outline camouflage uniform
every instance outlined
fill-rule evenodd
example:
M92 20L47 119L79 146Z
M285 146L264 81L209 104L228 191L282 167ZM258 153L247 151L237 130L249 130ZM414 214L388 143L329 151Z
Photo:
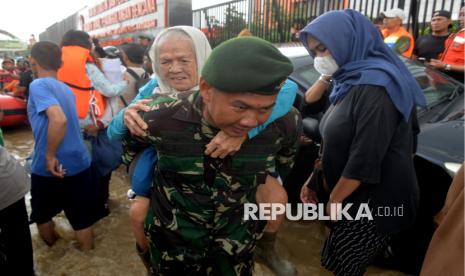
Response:
M257 186L264 183L267 174L278 171L281 176L286 175L292 167L301 130L300 114L294 109L270 125L259 136L245 142L237 153L224 159L215 159L204 155L205 147L219 130L212 127L202 118L202 101L198 92L157 96L151 106L151 111L144 114L144 120L149 124L148 135L144 142L156 146L159 158L155 171L150 208L146 223L147 234L150 242L152 269L156 275L251 275L253 266L252 253L257 240L261 237L266 221L243 221L243 203L254 203ZM142 145L141 141L127 140L125 160L130 161L137 151L137 144Z

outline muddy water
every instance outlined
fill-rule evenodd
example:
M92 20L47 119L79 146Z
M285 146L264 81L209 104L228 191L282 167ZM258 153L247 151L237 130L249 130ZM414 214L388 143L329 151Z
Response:
M62 213L54 219L57 226L57 230L61 238L53 247L48 247L40 238L35 225L30 225L33 244L36 274L40 276L57 275L61 276L70 275L84 275L88 276L99 275L120 276L133 275L145 275L143 266L136 255L128 217L129 202L126 198L126 192L128 188L128 180L124 170L121 168L113 173L110 188L110 204L111 214L96 224L94 229L95 239L95 249L87 253L82 253L74 248L73 231ZM287 258L295 264L300 275L332 275L320 267L319 260L319 252L325 237L324 228L319 222L287 222L283 226L278 236L277 248L281 255ZM29 154L33 146L32 136L29 128L25 127L4 130L6 148L22 162ZM373 267L368 270L368 275L396 276L404 274L394 271L387 271ZM255 269L255 276L273 275L268 269L258 264ZM30 213L29 195L27 199L28 210Z

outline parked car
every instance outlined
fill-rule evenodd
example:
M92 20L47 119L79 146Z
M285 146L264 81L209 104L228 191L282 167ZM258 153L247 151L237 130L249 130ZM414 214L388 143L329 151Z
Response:
M376 263L411 274L418 274L430 240L435 228L432 217L443 207L447 192L453 177L464 160L464 84L459 82L440 72L427 67L420 63L399 56L422 88L427 101L427 109L417 109L418 120L421 131L418 137L417 150L414 157L415 168L420 190L420 203L417 221L412 228L393 237L390 244L390 253ZM310 105L305 103L304 96L305 92L318 78L320 74L313 68L313 60L304 47L298 46L279 48L283 54L289 57L294 65L294 71L289 78L298 84L299 90L294 106L300 110L302 114L305 134L315 141L311 143L303 144L296 160L296 164L290 176L286 179L284 184L289 194L290 202L299 202L300 187L308 177L311 171L314 160L318 154L319 147L318 122L328 105L328 98L324 97L318 102Z

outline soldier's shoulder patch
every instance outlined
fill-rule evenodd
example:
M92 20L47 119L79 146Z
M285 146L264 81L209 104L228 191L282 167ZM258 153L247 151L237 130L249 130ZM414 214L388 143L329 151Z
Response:
M153 109L154 107L158 107L158 108L162 105L166 104L170 104L176 102L180 100L176 94L177 93L171 93L169 94L155 94L152 96L152 100L150 103L146 104Z

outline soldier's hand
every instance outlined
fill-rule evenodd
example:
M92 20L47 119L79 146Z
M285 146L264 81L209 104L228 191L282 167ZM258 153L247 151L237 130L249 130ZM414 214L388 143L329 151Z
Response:
M224 158L229 155L232 155L239 151L243 142L247 139L247 136L237 137L232 137L228 135L224 132L220 131L210 142L206 147L205 154L209 155L213 158Z
M137 112L142 111L146 112L151 109L145 104L153 101L150 99L143 99L145 100L140 100L135 103L129 105L125 111L123 116L124 120L124 123L127 127L130 132L134 135L144 137L142 136L146 136L146 130L148 126Z

